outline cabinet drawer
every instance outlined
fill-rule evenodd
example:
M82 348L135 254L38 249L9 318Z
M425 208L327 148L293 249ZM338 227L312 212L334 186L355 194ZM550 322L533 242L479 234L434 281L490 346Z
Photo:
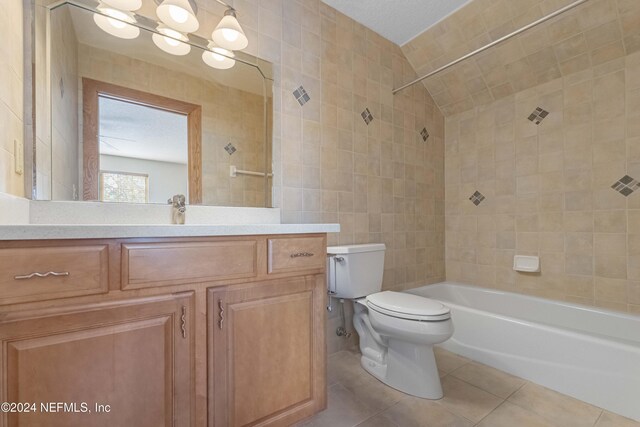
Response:
M128 244L123 245L122 256L122 289L131 289L180 284L204 282L226 279L232 279L253 277L257 275L257 243L254 239L244 241L231 241L176 243Z
M324 268L326 260L326 250L324 237L296 237L292 238L273 238L268 240L268 273L282 273L305 270Z
M14 248L0 249L0 304L5 304L92 294L108 292L108 245L97 245L95 246L72 246L29 248Z

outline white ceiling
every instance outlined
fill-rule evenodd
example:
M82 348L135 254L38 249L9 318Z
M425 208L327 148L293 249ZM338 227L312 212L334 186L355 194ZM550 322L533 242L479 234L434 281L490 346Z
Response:
M396 44L401 46L449 15L467 3L472 0L322 0L322 1L358 22L376 32Z
M99 124L100 154L141 159L187 164L188 145L187 140L187 117L179 114L108 98L99 97Z

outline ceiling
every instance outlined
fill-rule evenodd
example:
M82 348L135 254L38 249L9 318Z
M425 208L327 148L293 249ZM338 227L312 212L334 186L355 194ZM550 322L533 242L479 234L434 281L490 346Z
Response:
M402 46L413 38L452 13L471 0L370 0L364 1L342 0L321 0L325 3L398 45Z
M99 101L100 141L100 154L148 160L187 164L188 146L187 141L187 116L179 114L108 98L100 97Z

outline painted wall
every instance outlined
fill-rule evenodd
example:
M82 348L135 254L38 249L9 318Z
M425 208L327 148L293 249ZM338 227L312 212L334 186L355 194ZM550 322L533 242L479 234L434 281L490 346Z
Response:
M138 159L106 155L100 155L100 162L101 170L116 172L126 172L144 174L148 175L149 193L149 203L155 203L166 204L168 199L177 194L182 194L186 195L188 201L188 172L187 165L183 164Z
M22 0L5 0L0 8L0 37L2 41L0 45L0 129L2 130L0 138L0 191L18 196L24 196L24 175L16 174L14 166L14 141L22 142L24 133L23 122L23 25Z

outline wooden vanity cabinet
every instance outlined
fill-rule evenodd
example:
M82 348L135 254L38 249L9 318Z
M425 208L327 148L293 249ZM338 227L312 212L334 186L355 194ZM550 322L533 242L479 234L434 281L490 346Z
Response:
M325 299L326 235L322 234L207 237L14 241L0 241L0 344L0 402L37 403L37 412L0 413L0 427L82 427L290 426L326 408ZM41 404L76 403L80 412L69 412L54 406L55 413L42 412ZM96 404L109 405L109 412L97 413ZM83 401L92 412L82 412Z
M209 426L288 426L326 408L324 316L324 307L326 290L323 276L306 276L288 279L208 290L209 351L208 355L209 375Z
M2 386L0 390L0 402L31 403L36 405L30 412L0 413L0 426L25 427L114 426L161 427L193 425L193 377L194 371L193 336L193 292L108 303L87 304L40 312L14 313L0 325L0 341L3 350L0 359ZM66 408L57 406L57 402L74 405Z

